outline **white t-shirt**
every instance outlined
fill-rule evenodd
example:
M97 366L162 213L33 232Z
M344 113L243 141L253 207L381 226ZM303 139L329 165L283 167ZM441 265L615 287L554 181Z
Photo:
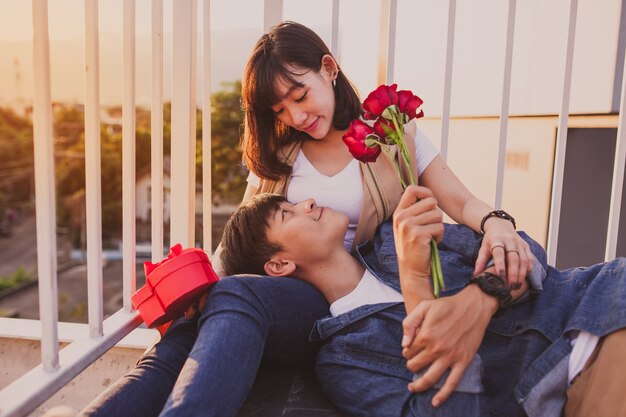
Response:
M292 175L286 195L287 200L294 203L310 198L314 198L318 205L332 208L334 210L345 213L349 218L349 226L344 241L344 247L349 251L351 250L364 198L362 182L358 162L354 159L342 170L333 176L329 176L322 174L317 170L300 150L293 164ZM417 130L415 137L416 158L418 173L422 173L437 155L438 151L422 131ZM248 176L247 183L258 188L260 179L252 172Z
M375 277L370 271L366 269L364 274L356 288L348 294L332 303L330 306L330 314L334 317L352 310L358 307L365 305L393 302L403 302L403 295L391 287L385 284Z

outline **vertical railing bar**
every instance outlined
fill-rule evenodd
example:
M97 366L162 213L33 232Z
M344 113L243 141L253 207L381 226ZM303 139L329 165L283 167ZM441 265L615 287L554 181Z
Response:
M184 246L194 246L195 202L195 141L196 107L195 99L196 53L196 0L177 0L173 5L173 60L172 115L171 178L171 197L170 228L171 244L180 243Z
M152 8L152 89L151 112L151 230L152 252L152 261L157 262L163 257L164 239L163 214L163 90L163 0L153 0L151 4Z
M271 28L273 26L277 24L283 20L284 12L284 0L264 0L264 32L268 32Z
M392 33L392 20L395 22L392 11L396 9L393 4L397 0L381 0L380 7L379 42L378 70L377 79L377 84L388 84L390 79L394 76L389 74L390 45L393 43L395 46L395 33Z
M496 182L496 189L494 203L495 209L500 209L502 206L503 186L506 150L507 146L507 137L509 113L513 50L514 44L515 17L516 11L516 0L510 0L508 13L506 46L501 109L500 118L499 143Z
M101 189L100 127L99 66L99 49L98 0L85 0L85 16L86 40L85 44L86 70L85 130L86 199L87 247L88 310L89 329L91 338L101 336L103 331L103 297L102 268Z
M548 260L548 264L555 265L556 260L561 209L561 205L567 137L572 72L574 49L578 0L571 0L570 7L569 24L565 65L562 103L559 118L558 131L556 145L553 177L551 203L547 248Z
M626 65L623 65L623 71L618 127L613 174L612 190L611 195L605 254L605 260L607 261L615 258L617 254L617 242L619 230L624 179L624 172L626 168L626 120L624 113L626 106Z
M211 47L211 33L210 14L211 0L204 0L203 9L203 72L202 103L202 158L203 164L202 168L203 188L202 194L203 214L203 247L208 251L212 252L212 180L211 169L212 165L211 140Z
M446 51L446 59L444 81L444 91L443 102L442 119L441 136L440 153L443 159L447 161L450 121L451 99L452 73L453 69L454 49L455 31L456 9L456 0L450 0L449 3L447 40Z
M397 0L390 0L389 9L388 40L387 51L387 61L386 80L386 84L391 84L395 78L395 47L396 43L397 21Z
M42 327L41 352L43 366L46 371L57 369L59 365L57 324L58 320L57 258L56 223L55 180L51 93L47 0L33 0L33 59L34 83L33 120L36 222L38 283L40 320Z
M332 0L331 30L331 39L330 46L331 52L335 59L339 59L338 52L339 54L339 0Z
M122 177L123 187L122 191L123 225L123 307L127 312L132 310L131 297L135 290L136 284L136 199L135 195L136 181L135 163L136 143L136 124L135 61L135 34L136 4L135 0L125 0L123 4L123 101L122 110L123 114L122 137Z

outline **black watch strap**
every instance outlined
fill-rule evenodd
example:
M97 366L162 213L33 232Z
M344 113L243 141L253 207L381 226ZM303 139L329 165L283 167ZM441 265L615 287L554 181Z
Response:
M513 301L510 288L504 279L497 275L488 272L484 272L479 275L471 278L468 284L477 284L480 289L486 294L495 297L498 301L501 308L505 308L511 305Z
M490 218L493 217L497 217L506 220L510 221L512 224L514 229L516 229L516 223L514 218L504 210L493 210L485 215L482 219L480 225L480 232L485 235L484 226L485 222Z

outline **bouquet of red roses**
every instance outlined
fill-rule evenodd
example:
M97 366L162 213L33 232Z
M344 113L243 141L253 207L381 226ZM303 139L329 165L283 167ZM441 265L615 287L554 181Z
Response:
M368 95L363 103L364 115L365 120L374 121L373 126L359 119L352 121L348 131L342 138L354 158L364 163L376 161L382 151L392 162L403 188L407 186L406 182L401 173L399 162L391 155L390 146L397 146L400 155L405 165L409 168L410 184L417 184L409 152L405 142L404 126L413 119L423 117L424 113L419 108L423 102L420 98L408 90L397 91L397 84L382 85ZM431 242L431 275L434 295L438 298L440 289L444 288L444 284L438 250L434 238Z

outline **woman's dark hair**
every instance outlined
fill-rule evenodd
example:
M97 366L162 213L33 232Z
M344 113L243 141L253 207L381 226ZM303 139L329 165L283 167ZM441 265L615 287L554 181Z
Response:
M322 68L322 56L331 54L329 49L318 35L310 29L298 23L286 21L275 26L259 39L248 61L244 74L242 86L242 102L245 113L244 132L241 142L244 164L259 177L274 180L291 173L292 168L278 158L278 150L288 143L306 138L307 134L286 126L277 120L271 106L281 101L275 90L275 80L279 77L296 85L302 85L293 77L299 73L294 73L289 67L319 72ZM359 117L361 110L360 100L355 88L344 74L340 70L336 79L335 94L335 112L333 118L333 128L340 130L347 129L351 121Z
M228 275L245 273L258 274L265 274L264 265L276 253L282 249L280 245L270 242L267 237L268 221L280 208L280 203L287 200L281 195L264 193L254 196L236 210L229 219L225 226L221 242L222 248L220 259L224 268Z

